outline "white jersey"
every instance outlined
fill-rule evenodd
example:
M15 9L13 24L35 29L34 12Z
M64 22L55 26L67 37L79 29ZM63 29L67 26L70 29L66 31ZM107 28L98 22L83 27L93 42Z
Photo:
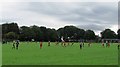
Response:
M63 37L61 37L62 43L64 41Z

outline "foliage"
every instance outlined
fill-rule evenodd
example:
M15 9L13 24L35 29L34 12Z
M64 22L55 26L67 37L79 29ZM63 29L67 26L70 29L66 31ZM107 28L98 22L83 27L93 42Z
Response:
M115 32L109 29L105 29L105 30L101 32L102 38L103 39L116 39L117 37Z
M16 24L18 23L4 23L6 24L2 24L2 35L3 39L12 39L10 38L14 39L18 38L16 37L19 36L19 40L24 41L32 41L30 40L35 39L35 41L60 41L60 38L63 36L66 41L69 39L78 40L82 39L89 40L95 40L97 39L98 41L99 36L96 37L96 36L93 30L86 30L86 31L83 29L81 29L75 26L67 26L60 28L57 30L53 28L51 29L52 28L47 28L43 26L39 26L41 27L34 25L29 27L27 26L22 26L20 27ZM105 30L101 32L101 35L103 39L116 39L117 37L116 33L110 29L105 29ZM120 39L120 30L118 30L118 36ZM10 33L11 32L13 33Z

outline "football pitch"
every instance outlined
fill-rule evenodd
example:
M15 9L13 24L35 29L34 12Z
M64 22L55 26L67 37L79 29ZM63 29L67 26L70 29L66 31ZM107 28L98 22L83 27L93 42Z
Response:
M90 47L88 47L88 43L85 43L84 47L81 49L80 50L79 45L81 43L73 43L75 44L71 46L71 44L65 47L62 47L60 42L59 45L56 45L53 41L49 47L47 42L42 43L44 44L43 45L42 49L40 49L39 43L33 42L28 42L30 43L25 42L21 42L19 46L19 48L18 50L14 49L12 49L12 43L4 44L2 46L2 65L118 65L118 54L117 43L111 43L111 45L108 49L108 47L102 47L101 43L92 43Z

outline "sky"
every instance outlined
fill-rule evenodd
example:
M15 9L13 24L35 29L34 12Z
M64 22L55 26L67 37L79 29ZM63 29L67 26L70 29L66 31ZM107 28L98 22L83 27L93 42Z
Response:
M1 21L0 24L14 22L18 23L19 26L32 26L30 25L44 26L48 28L53 28L57 29L61 27L63 27L67 25L73 25L86 30L90 29L94 31L95 31L96 35L97 35L102 31L105 29L109 28L116 32L117 32L118 26L118 2L112 2L111 0L107 2L102 1L104 2L94 1L90 2L86 0L85 1L87 2L75 2L78 0L72 1L74 0L68 1L70 0L66 0L59 2L54 1L48 2L49 1L45 2L32 1L25 1L27 2L21 1L22 2L17 2L14 0L9 0L12 2L4 2L0 3L1 4L0 8L2 8L0 12L1 13L0 18ZM3 0L5 1L7 0ZM65 1L67 2L64 2Z

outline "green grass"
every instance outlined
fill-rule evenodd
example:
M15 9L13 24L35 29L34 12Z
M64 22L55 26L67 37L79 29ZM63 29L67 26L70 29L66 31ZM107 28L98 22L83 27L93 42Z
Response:
M81 51L79 48L79 43L74 43L74 45L72 46L62 47L61 45L57 45L56 47L55 43L51 43L51 45L52 46L48 47L46 42L43 43L43 47L41 50L39 47L39 43L32 42L30 43L22 42L21 44L20 42L19 50L12 49L11 46L12 48L12 43L4 44L2 47L2 64L5 65L118 65L118 55L117 44L111 44L110 48L105 48L107 47L103 48L101 45L101 43L92 43L92 46L90 47L88 47L87 42L85 45L83 49Z

